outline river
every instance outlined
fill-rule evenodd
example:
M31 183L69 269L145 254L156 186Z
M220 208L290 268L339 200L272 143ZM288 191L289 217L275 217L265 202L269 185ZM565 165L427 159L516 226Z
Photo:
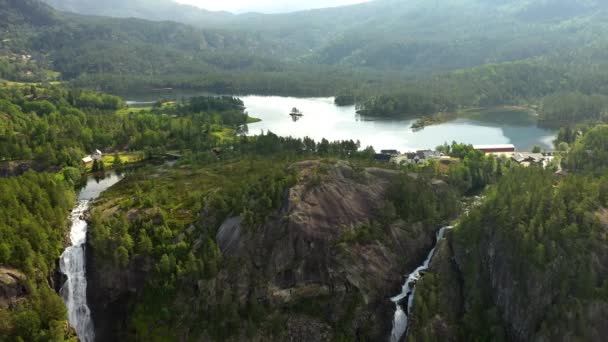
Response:
M86 185L80 190L77 203L70 215L71 227L70 234L71 246L67 247L60 257L60 269L67 279L60 291L67 308L70 325L75 328L80 341L87 342L93 342L95 338L94 329L87 301L86 256L86 244L88 224L83 217L89 208L92 201L99 197L101 193L121 180L123 177L113 172L107 172L103 180L93 176L88 177Z
M393 119L362 117L356 113L355 106L340 107L335 105L333 97L323 98L303 98L272 96L255 96L240 96L250 116L262 119L260 123L248 124L248 134L255 135L268 131L279 135L302 138L307 136L319 141L323 138L330 140L359 140L362 147L373 146L376 150L387 149L395 149L403 152L424 149L433 149L439 145L453 141L472 144L514 144L519 151L529 151L536 145L551 151L557 131L538 127L535 117L526 112L505 110L487 114L477 115L473 118L462 118L428 127L416 132L410 128L417 119ZM208 96L212 94L176 91L171 93L155 93L127 97L131 106L146 106L159 99L178 100L194 96ZM289 114L294 106L305 114L294 123Z

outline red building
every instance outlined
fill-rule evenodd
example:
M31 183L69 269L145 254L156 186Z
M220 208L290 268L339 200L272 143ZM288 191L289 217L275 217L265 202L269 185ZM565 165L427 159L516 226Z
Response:
M483 151L485 153L502 153L515 152L515 146L512 144L499 144L495 145L475 145L473 146L475 150Z

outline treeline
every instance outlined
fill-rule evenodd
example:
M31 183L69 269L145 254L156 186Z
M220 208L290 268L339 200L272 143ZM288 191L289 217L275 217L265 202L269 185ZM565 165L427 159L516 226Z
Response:
M540 119L541 123L545 122L552 125L564 126L582 122L605 122L608 118L608 96L595 94L591 95L586 95L579 92L569 92L567 93L560 93L545 97L542 101L542 105L540 109Z
M539 119L542 124L551 126L570 125L586 121L604 121L607 102L605 96L599 94L608 87L608 75L600 70L594 72L573 66L567 66L546 61L526 61L498 64L491 64L414 81L409 80L391 90L379 88L375 94L373 90L364 90L354 91L360 113L365 115L387 117L417 117L442 112L456 111L463 108L507 105L540 106Z
M350 70L344 70L333 67L306 66L292 67L270 72L253 70L242 70L226 72L214 69L190 71L182 73L172 73L160 75L138 74L129 75L103 72L94 74L83 74L69 81L73 87L82 87L119 94L146 93L149 89L162 88L170 88L184 90L206 91L218 94L232 94L237 95L248 94L296 96L327 97L343 91L347 91L353 88L353 84L368 83L370 88L387 86L398 80L388 80L388 74L376 72L364 73L355 77Z
M563 89L575 88L575 80L569 79L565 85L563 79L567 69L544 62L513 62L500 64L491 64L436 76L431 78L412 81L384 95L375 95L359 101L359 106L363 114L369 113L378 116L403 117L427 115L442 111L454 111L464 107L485 107L501 105L524 105L533 103L546 96Z
M69 338L70 334L66 328L67 321L66 312L62 299L49 286L48 279L53 279L57 261L63 248L68 225L66 217L74 202L74 192L70 183L57 180L55 175L28 172L22 176L0 179L0 262L0 266L14 268L23 273L26 278L20 281L20 285L26 288L26 297L18 299L8 307L0 307L0 340L13 341L57 341Z
M608 167L608 125L599 125L586 132L582 137L575 139L564 163L565 167L570 170L598 175L604 175Z
M383 95L370 97L362 102L357 104L357 113L367 116L378 117L392 117L399 118L416 117L433 114L442 111L454 110L454 104L449 103L449 99L435 96L414 90L415 91L401 93L396 95Z

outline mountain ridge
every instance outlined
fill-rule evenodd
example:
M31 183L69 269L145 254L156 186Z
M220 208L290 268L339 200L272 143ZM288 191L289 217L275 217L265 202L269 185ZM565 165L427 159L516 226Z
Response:
M106 15L120 16L130 8L136 8L144 19L158 20L158 15L146 15L144 10L154 12L154 2L163 15L162 19L179 21L199 27L221 29L241 33L254 33L281 46L286 53L276 57L316 64L404 71L412 73L422 73L432 71L446 71L492 63L507 62L542 56L556 56L583 46L588 47L589 36L597 32L608 32L603 20L606 16L606 4L593 0L575 2L563 0L451 0L443 2L427 1L380 0L354 5L277 14L247 14L237 15L195 9L191 17L175 16L183 6L167 0L131 0L113 8L104 5ZM44 0L62 9L69 8L80 13L87 13L100 4L89 0L78 2L77 8L72 0ZM174 11L160 10L169 6ZM197 12L202 14L197 20Z

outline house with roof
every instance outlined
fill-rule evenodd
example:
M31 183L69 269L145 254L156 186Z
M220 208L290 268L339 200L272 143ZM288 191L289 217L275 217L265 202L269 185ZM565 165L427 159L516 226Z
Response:
M531 165L541 164L545 167L544 162L546 158L542 153L517 152L510 156L512 160L516 162L522 166L527 167Z
M391 149L387 149L385 150L381 150L380 154L386 154L394 156L400 155L400 152L397 150Z
M442 154L438 151L434 150L420 150L416 152L416 154L420 159L425 160L435 160L440 159L441 155Z
M87 165L94 162L94 161L98 161L102 160L103 156L102 152L100 150L96 149L93 153L89 155L82 158L81 160L83 164Z

